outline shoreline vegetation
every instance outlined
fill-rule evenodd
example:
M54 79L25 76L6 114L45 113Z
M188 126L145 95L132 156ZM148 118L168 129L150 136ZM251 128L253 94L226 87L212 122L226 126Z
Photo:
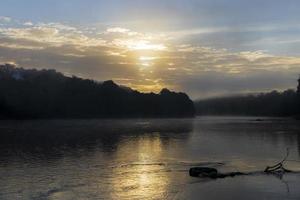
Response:
M298 80L298 85L297 89L289 89L282 92L274 91L267 93L251 94L240 96L219 97L201 100L195 101L196 111L197 115L213 115L224 116L228 115L239 116L258 116L281 117L292 117L299 120L300 118L300 77Z
M173 92L167 89L162 89L160 93L142 93L127 87L118 85L111 80L100 82L92 80L79 78L75 76L68 77L54 70L40 70L19 68L10 64L0 65L0 119L93 119L97 118L112 119L137 118L188 118L198 116L255 116L284 117L291 117L300 120L300 77L298 81L298 86L296 90L289 89L282 92L274 91L267 93L251 94L240 96L219 97L202 100L192 101L187 94L179 92Z
M59 118L63 119L94 118L170 118L186 118L195 116L195 110L193 101L184 93L173 92L167 89L162 89L159 94L151 93L142 93L127 87L117 85L112 81L97 82L93 80L79 78L74 76L68 77L54 70L42 70L18 68L12 64L0 65L0 119L48 119Z

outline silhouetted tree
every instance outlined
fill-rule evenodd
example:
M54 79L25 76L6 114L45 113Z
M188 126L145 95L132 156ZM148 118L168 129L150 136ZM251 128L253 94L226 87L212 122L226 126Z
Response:
M298 118L300 114L300 75L298 81L297 93L297 97L298 111Z
M298 81L297 93L299 96L300 92L300 75Z
M17 68L12 65L7 64L0 66L0 116L19 118L66 118L109 117L187 117L194 116L195 112L194 104L186 94L172 92L164 88L160 94L148 93L144 94L126 87L119 86L112 81L106 81L102 83L76 77L67 77L53 70L41 70Z

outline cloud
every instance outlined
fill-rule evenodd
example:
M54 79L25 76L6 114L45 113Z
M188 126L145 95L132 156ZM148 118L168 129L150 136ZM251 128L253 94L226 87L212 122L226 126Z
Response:
M24 22L23 25L26 26L33 26L34 24L30 21L26 21L28 22Z
M44 24L36 25L31 27L5 28L0 28L0 34L7 38L14 39L25 40L34 42L38 42L44 45L54 46L58 46L68 44L68 45L87 46L97 46L103 44L104 41L100 39L88 37L80 32L75 28L59 24L55 24L51 23L52 24Z
M7 23L11 22L11 18L9 17L4 16L0 16L0 23Z
M170 40L171 36L165 33L152 33L136 32L126 28L118 27L112 27L102 30L77 27L59 23L48 23L26 24L15 26L0 26L0 62L13 62L27 68L53 68L68 75L72 74L86 78L101 80L112 79L121 84L143 91L152 91L157 92L164 87L187 92L194 98L233 93L255 92L262 90L282 89L295 86L295 80L300 70L300 57L294 56L283 56L273 55L266 50L244 51L233 51L223 48L219 48L196 44Z
M131 30L124 28L118 27L114 27L112 28L108 28L106 31L109 33L127 33Z

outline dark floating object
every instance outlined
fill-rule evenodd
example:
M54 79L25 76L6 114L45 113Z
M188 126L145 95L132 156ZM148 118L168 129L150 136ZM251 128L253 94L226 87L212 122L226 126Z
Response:
M217 169L208 167L196 167L190 168L189 173L190 176L195 177L205 177L213 179L231 177L244 175L263 174L272 174L281 176L285 173L290 173L294 171L289 170L284 167L284 163L288 157L289 155L289 149L287 149L287 153L283 160L275 165L271 166L267 166L263 172L262 171L258 172L251 172L247 173L239 172L219 173Z
M237 172L223 173L219 173L216 168L202 167L192 167L194 168L190 168L189 172L190 176L195 177L206 177L214 179L218 178L235 177L233 176L243 175L247 175L247 173Z
M218 172L215 168L203 167L192 167L194 168L190 168L189 172L190 176L197 177L201 176L206 177L210 177L215 176L219 173Z
M265 120L259 118L255 120L254 121L260 122Z

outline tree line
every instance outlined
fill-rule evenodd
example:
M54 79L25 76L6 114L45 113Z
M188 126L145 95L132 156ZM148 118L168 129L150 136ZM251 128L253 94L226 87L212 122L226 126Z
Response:
M300 77L298 81L298 86L296 90L290 89L280 92L275 90L267 93L251 94L240 96L221 97L202 100L196 101L195 104L198 115L235 115L274 116L299 116L300 112Z
M10 64L0 65L0 118L98 118L131 117L190 117L194 116L195 112L193 101L184 93L180 93L172 92L167 89L163 89L159 94L151 93L141 93L135 90L115 84L113 81L97 82L93 80L79 78L74 76L72 77L67 77L60 73L53 70L42 70L18 68Z

